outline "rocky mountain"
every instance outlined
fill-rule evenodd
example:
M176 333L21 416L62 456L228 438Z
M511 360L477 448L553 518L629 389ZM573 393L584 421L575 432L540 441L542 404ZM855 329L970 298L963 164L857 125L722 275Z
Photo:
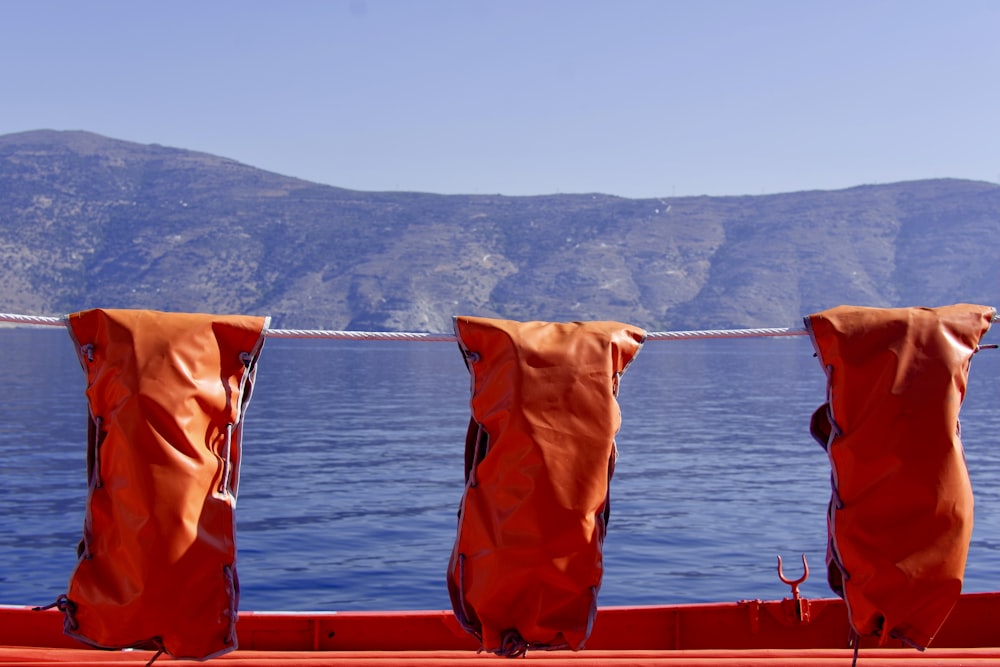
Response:
M798 325L803 315L843 303L879 306L948 304L965 301L1000 306L1000 184L944 179L762 196L629 199L599 194L521 197L352 191L293 179L205 153L120 141L84 132L39 131L0 136L0 309L11 313L57 315L96 306L272 315L274 327L373 330L449 331L453 314L548 320L618 319L654 330Z

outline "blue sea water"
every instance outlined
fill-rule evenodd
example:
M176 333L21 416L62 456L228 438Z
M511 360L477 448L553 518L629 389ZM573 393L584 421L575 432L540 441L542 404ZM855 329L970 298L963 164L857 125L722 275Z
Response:
M449 343L361 342L274 339L265 343L246 423L237 522L242 609L277 610L449 609L445 577L463 485L463 447L469 412L469 378L456 346ZM783 555L787 574L798 576L804 552L813 571L801 591L808 597L829 597L824 570L829 471L826 455L808 434L809 416L824 399L825 379L806 337L774 339L649 342L623 377L620 396L623 424L617 439L620 455L612 485L612 512L606 544L601 605L650 604L785 597L789 589L775 575L776 555ZM66 590L81 532L86 491L84 377L65 331L59 328L0 329L4 357L0 415L0 604L45 604ZM965 590L998 590L1000 580L1000 351L983 351L973 362L968 395L962 411L963 437L977 505Z

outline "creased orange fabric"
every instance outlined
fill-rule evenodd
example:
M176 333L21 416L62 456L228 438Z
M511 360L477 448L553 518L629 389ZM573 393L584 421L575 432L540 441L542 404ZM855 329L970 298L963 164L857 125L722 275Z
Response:
M814 413L811 432L827 451L832 467L833 494L828 515L828 572L831 588L845 599L853 628L858 634L900 638L919 647L929 646L960 594L973 522L973 498L959 433L959 410L964 398L970 361L995 312L989 307L961 304L947 307L885 309L843 306L811 315L805 319L820 361L828 375L828 402Z
M138 310L91 310L69 315L69 327L87 378L87 396L91 418L88 448L89 485L83 539L63 607L67 634L102 648L154 647L176 657L203 659L234 649L238 591L235 562L234 510L238 483L242 415L248 401L268 319L257 317L167 313Z
M618 322L546 323L459 317L455 321L456 334L472 378L471 421L466 447L466 484L448 576L452 606L465 629L480 638L485 651L514 656L531 647L582 649L592 627L603 570L602 552L608 508L609 483L616 454L614 439L622 421L616 399L618 379L641 348L644 330Z

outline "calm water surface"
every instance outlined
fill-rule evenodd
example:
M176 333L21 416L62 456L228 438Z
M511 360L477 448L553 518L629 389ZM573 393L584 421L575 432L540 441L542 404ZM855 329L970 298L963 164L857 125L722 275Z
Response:
M445 576L463 484L464 435L469 416L469 378L455 344L269 340L263 349L254 396L247 415L238 510L238 557L243 609L322 610L449 609ZM775 574L775 555L784 556L788 574L798 575L805 552L814 572L801 590L808 597L830 596L823 575L830 468L825 454L808 434L809 415L824 400L825 380L807 338L648 342L622 380L620 400L624 422L618 437L620 457L612 485L612 516L605 548L606 572L600 598L604 606L785 597L788 591ZM5 361L0 411L0 604L46 604L66 590L81 530L85 495L86 384L66 332L60 328L0 329ZM984 351L973 362L968 396L962 412L963 438L976 497L976 524L966 577L966 591L1000 589L1000 351Z

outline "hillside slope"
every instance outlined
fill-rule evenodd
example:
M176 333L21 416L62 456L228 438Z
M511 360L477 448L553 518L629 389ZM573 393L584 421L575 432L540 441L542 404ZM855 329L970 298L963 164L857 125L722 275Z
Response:
M946 179L764 196L671 198L634 200L598 194L519 197L352 191L288 178L205 153L115 140L84 132L38 131L0 136L0 308L8 312L53 315L97 306L272 315L276 327L446 331L454 314L554 320L618 319L653 329L798 325L805 314L843 303L880 306L935 305L964 301L1000 305L1000 185Z

